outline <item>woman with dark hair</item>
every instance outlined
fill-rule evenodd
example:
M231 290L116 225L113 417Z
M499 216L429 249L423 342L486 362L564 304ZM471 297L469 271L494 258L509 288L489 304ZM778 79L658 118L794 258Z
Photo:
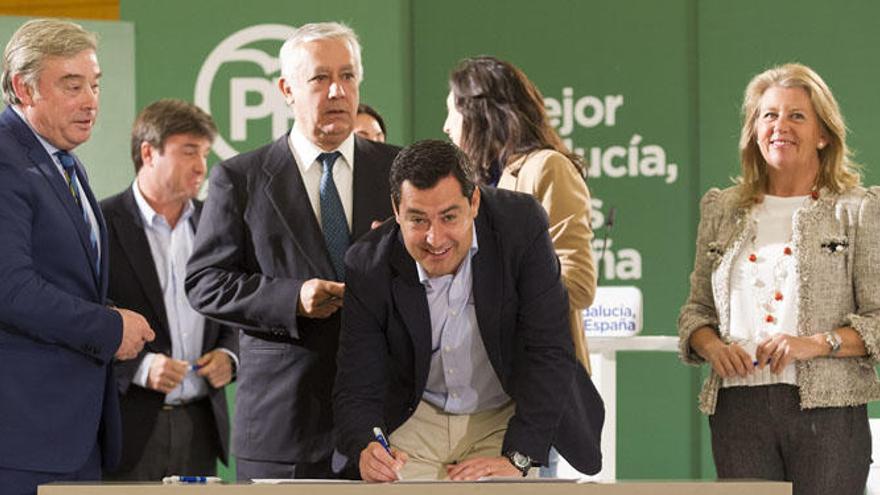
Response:
M447 99L448 114L443 130L468 156L479 173L479 181L484 184L531 194L541 203L549 216L550 234L561 264L563 281L569 293L570 305L570 328L578 361L589 371L589 359L584 333L582 311L592 303L596 286L596 275L591 248L592 232L589 219L590 197L583 176L583 159L568 151L549 122L540 92L521 70L509 63L492 57L482 56L461 61L449 77L450 92Z
M788 64L768 69L753 78L746 89L742 110L742 130L739 144L741 173L736 185L722 190L711 188L702 199L690 293L678 319L681 358L690 365L710 364L711 370L699 396L700 410L709 416L714 461L719 478L753 478L792 481L794 495L863 494L871 460L871 442L866 403L880 398L880 382L875 371L880 355L880 187L860 187L860 175L846 143L846 127L838 105L827 84L811 68L798 64Z

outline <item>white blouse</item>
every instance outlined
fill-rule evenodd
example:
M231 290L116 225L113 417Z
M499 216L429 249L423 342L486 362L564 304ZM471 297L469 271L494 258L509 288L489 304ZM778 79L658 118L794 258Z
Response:
M795 212L809 201L810 196L781 197L766 195L763 202L752 209L751 214L756 224L756 237L749 242L734 260L730 280L730 332L732 340L739 343L754 359L758 344L769 337L782 333L797 336L798 307L797 303L798 293L797 259L792 240L793 224ZM745 377L736 377L724 379L722 387L743 386L756 386L780 383L796 384L796 369L793 361L779 374L773 374L768 366Z

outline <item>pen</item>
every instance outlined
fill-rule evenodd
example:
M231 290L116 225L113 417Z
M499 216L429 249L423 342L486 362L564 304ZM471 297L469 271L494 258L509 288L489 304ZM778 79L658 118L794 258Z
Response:
M211 476L188 476L174 475L172 476L164 477L162 480L163 484L172 484L176 483L189 484L205 484L220 483L222 478Z
M385 450L392 458L396 458L395 457L385 436L380 427L373 427L373 434L376 440ZM396 472L398 480L402 480L402 477L399 472Z
M373 434L375 438L382 446L388 454L394 457L390 446L380 427L373 427Z
M193 371L198 371L201 367L201 365L197 364L193 364L190 366L190 370Z

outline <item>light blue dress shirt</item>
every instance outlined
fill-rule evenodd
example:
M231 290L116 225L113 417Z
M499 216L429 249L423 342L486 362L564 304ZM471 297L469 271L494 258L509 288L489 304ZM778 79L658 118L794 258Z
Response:
M432 326L432 352L429 372L423 399L451 414L471 414L500 407L510 401L510 397L505 393L490 362L478 327L472 290L472 258L478 249L475 229L471 245L467 255L454 274L431 278L420 264L416 263L420 281L425 288Z
M147 203L135 181L131 187L141 216L162 292L172 344L172 358L194 364L203 353L203 341L205 318L191 307L186 296L184 285L187 261L193 249L194 233L190 220L195 208L191 202L187 203L173 230L163 216L159 214ZM180 404L190 402L206 396L210 386L205 379L197 375L195 371L189 370L181 384L165 396L165 404ZM136 384L145 388L150 367L156 354L147 352L132 381ZM223 349L227 353L235 360L231 352Z

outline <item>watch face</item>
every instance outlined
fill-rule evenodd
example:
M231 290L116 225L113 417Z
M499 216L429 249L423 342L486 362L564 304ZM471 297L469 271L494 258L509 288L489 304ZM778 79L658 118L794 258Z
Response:
M531 461L529 457L525 455L518 452L513 452L513 461L516 467L521 468L519 469L530 467Z

